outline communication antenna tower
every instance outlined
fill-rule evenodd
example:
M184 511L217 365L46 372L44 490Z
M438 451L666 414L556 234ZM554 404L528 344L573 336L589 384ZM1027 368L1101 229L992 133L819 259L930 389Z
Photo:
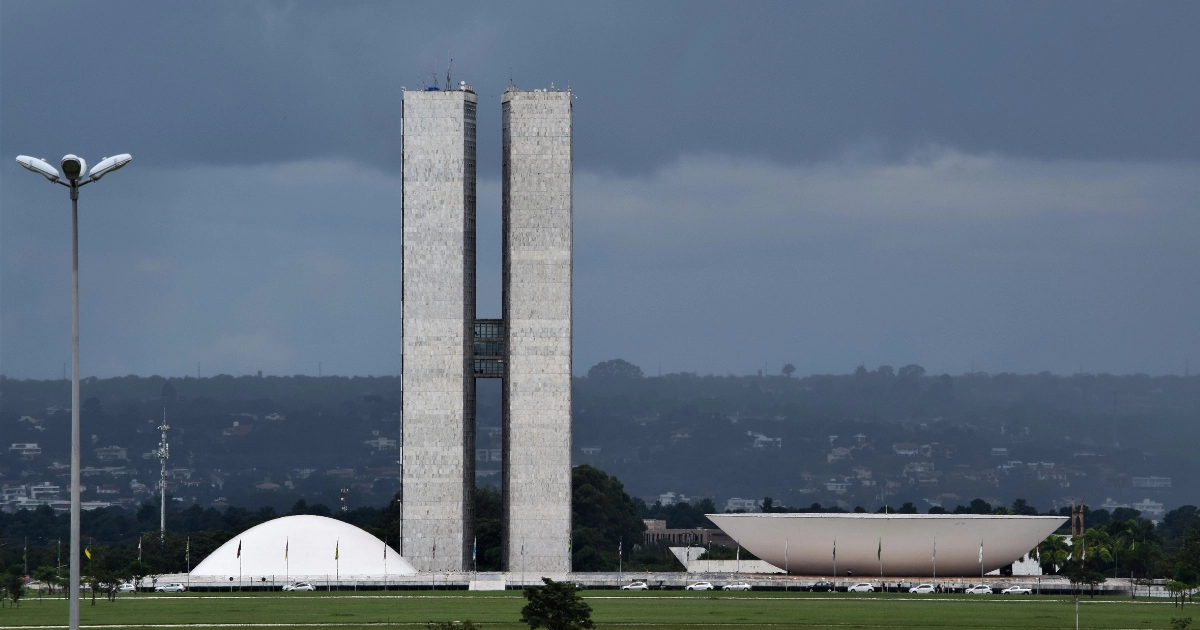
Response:
M445 85L447 90L450 90L452 85L451 78L451 71L453 60L451 57L449 61L446 73L446 81Z
M347 496L349 491L350 490L346 488L342 488L340 491L341 497L341 511L348 512Z
M163 422L158 428L162 432L158 452L161 465L159 487L160 485L160 544L165 540L165 515L166 509L165 496L167 481L167 461L169 457L169 446L167 436L167 431L169 428L166 421L166 410L164 407L163 414Z

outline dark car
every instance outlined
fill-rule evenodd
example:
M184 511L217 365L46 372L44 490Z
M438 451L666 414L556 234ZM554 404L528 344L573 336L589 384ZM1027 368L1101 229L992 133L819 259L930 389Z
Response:
M819 580L807 589L812 592L829 592L835 590L835 586L833 582L826 580Z

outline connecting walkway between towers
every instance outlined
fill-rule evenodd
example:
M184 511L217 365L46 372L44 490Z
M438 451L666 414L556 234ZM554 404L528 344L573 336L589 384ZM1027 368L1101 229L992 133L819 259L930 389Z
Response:
M506 340L504 320L500 319L476 319L474 323L474 374L476 378L503 378L504 374L505 338Z

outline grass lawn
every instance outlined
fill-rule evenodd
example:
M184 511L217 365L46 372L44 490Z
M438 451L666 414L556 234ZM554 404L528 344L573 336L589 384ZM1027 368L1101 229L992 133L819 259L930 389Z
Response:
M650 627L660 630L703 626L777 628L783 626L814 628L989 628L1073 629L1075 605L1070 598L984 596L840 595L777 592L721 593L587 591L584 595L598 625L623 628ZM330 625L346 627L398 624L420 625L430 621L470 620L494 628L522 628L518 621L524 600L517 591L490 593L410 591L386 593L305 593L122 595L116 602L84 600L81 613L83 625L196 628L237 625L279 628ZM1200 622L1200 610L1174 608L1169 601L1084 598L1080 606L1080 628L1170 628L1170 618L1192 616ZM59 598L39 600L35 597L23 601L19 608L0 609L0 627L65 626L67 618L66 600Z

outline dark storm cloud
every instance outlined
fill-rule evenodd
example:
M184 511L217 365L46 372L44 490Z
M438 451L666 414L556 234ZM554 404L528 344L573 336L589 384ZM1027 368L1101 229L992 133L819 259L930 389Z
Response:
M1193 3L598 3L170 3L142 2L63 4L4 2L2 10L4 145L104 152L117 144L155 163L261 163L336 156L396 169L400 86L418 87L455 57L455 76L475 84L483 100L496 102L511 73L518 85L573 84L579 98L578 167L623 170L648 168L684 153L714 151L790 161L821 159L858 143L895 155L925 142L1039 158L1200 159L1200 83L1193 79L1200 52L1200 5ZM493 136L485 133L480 155L499 152ZM499 126L496 113L482 116L484 126Z
M653 371L743 372L792 361L804 372L846 371L858 363L923 364L932 370L1050 370L1177 371L1186 355L1200 356L1199 308L1200 83L1193 78L1200 55L1200 5L1193 3L430 3L0 3L0 373L54 378L69 355L69 218L65 193L15 166L12 156L134 153L134 165L85 190L81 201L84 373L93 374L220 372L316 373L387 374L399 367L400 90L443 79L447 62L480 93L480 315L499 312L499 96L510 79L527 88L571 85L575 101L576 371L620 355Z

